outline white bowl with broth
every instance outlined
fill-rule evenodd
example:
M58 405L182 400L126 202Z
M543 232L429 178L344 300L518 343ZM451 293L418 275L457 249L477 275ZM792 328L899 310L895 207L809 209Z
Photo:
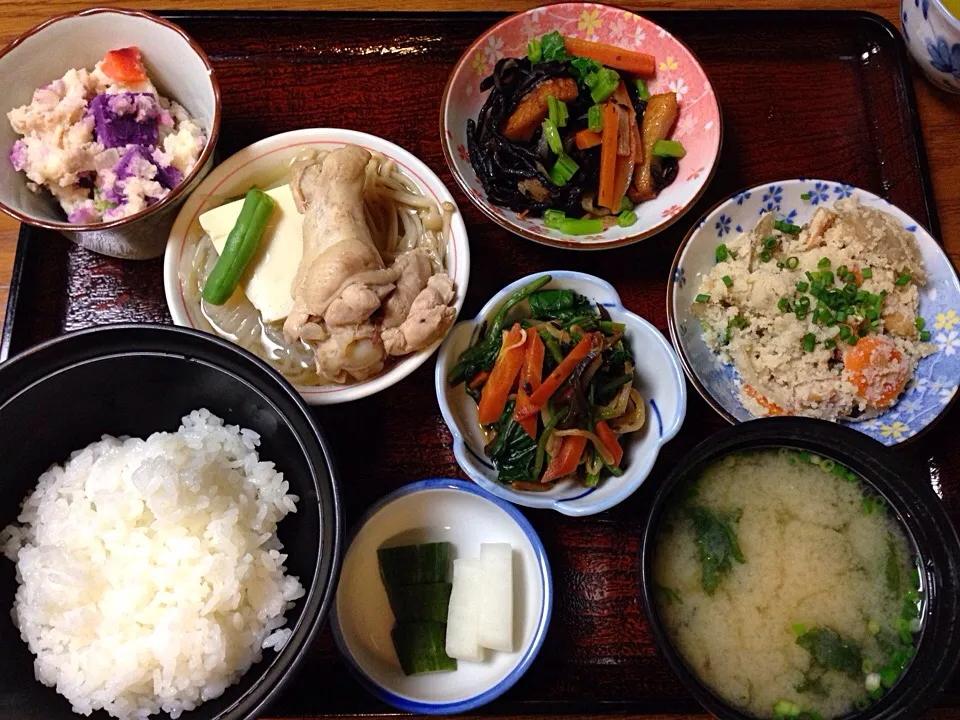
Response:
M455 284L454 310L459 313L465 296L469 275L470 257L466 228L450 192L438 177L424 163L402 148L381 138L351 130L328 128L316 128L287 132L261 140L239 151L214 169L183 206L170 234L164 261L164 282L167 305L175 324L199 329L232 339L228 334L215 331L199 301L199 296L183 279L183 270L190 271L191 257L205 237L198 218L206 211L242 197L251 187L270 188L279 186L288 180L290 165L305 153L330 151L349 145L356 145L394 161L398 170L427 198L439 205L450 203L453 208L445 254L446 271ZM257 342L251 349L291 381L310 405L325 405L352 401L371 395L395 384L416 370L440 344L441 340L425 349L391 361L379 375L368 380L341 384L306 384L298 381L298 377L310 376L287 362L270 358L272 340ZM252 321L261 322L256 309ZM279 327L270 327L275 334Z

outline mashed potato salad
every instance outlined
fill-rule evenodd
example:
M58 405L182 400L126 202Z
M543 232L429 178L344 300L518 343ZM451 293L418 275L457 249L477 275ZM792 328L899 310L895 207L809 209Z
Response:
M16 566L19 586L11 615L34 656L36 677L68 698L76 712L86 715L100 708L123 720L165 711L174 718L221 694L260 658L264 648L282 647L290 637L284 615L305 592L297 578L285 574L283 547L276 535L277 524L297 507L282 474L258 457L259 436L253 431L228 425L205 409L184 416L182 426L174 433L158 432L145 439L104 437L46 471L24 504L18 522L0 532L0 546Z
M7 113L12 129L22 137L13 146L9 158L14 168L27 174L29 188L35 192L49 191L62 207L70 223L86 224L117 220L137 213L166 196L195 166L207 140L204 129L179 104L161 96L145 72L138 48L132 47L111 51L92 70L70 69L62 77L35 91L31 102Z
M802 415L832 420L874 418L896 402L920 360L936 350L919 314L919 288L925 284L926 273L916 240L890 215L849 198L836 203L834 210L819 208L804 228L775 219L773 212L764 215L755 228L716 248L716 266L703 278L693 309L703 325L705 342L727 363L735 366L742 382L740 393L743 404L753 415Z

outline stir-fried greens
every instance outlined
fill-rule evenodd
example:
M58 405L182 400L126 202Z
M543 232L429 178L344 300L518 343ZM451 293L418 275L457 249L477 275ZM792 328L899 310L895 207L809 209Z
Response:
M546 490L560 480L573 477L588 487L598 484L602 472L620 476L623 453L621 437L644 427L646 406L635 386L634 359L624 336L624 325L612 321L605 309L570 289L542 289L552 278L544 275L510 296L475 343L463 353L447 378L451 385L463 383L478 405L478 419L489 439L484 452L497 466L499 481L524 490ZM506 313L526 299L529 315L506 326Z
M679 159L686 153L680 142L666 139L680 111L675 93L650 94L644 78L655 74L654 56L564 36L555 31L529 42L527 57L500 59L491 75L482 81L480 90L491 90L477 118L467 122L467 137L471 163L491 202L521 212L543 215L545 224L568 235L596 233L613 224L628 226L636 221L633 205L653 198L676 178Z

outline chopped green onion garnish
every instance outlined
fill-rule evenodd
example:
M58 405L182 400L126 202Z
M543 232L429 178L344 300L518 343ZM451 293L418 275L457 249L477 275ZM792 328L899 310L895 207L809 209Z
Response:
M780 312L786 312L789 308L789 300L785 297L781 297L778 302L777 306Z
M931 334L929 330L923 330L919 333L919 337L922 342L927 342L931 339Z
M805 295L798 298L797 304L802 307L809 308L810 302L810 298Z
M796 284L796 288L798 292L804 293L808 291L810 286L808 282L804 281L798 281Z
M844 340L848 339L852 335L852 331L849 325L841 324L839 327L839 337Z
M923 330L925 326L925 320L922 316L917 316L915 320L915 326L918 331Z
M695 298L695 302L700 303L707 303L710 299L710 295L700 293Z
M542 126L543 134L551 151L555 154L559 156L563 153L563 149L562 140L559 134L556 123L548 118L543 121Z
M733 281L729 275L724 275L721 279L725 286L729 288L733 286Z
M871 267L866 267L861 270L861 274L864 279L871 279L873 274Z
M540 62L542 55L542 44L540 38L532 38L527 45L527 57L533 64Z
M911 277L909 272L903 271L895 281L895 285L900 286L904 286L910 282Z
M880 322L879 318L870 319L869 326L871 329L875 329L879 327Z
M578 164L566 154L560 154L550 173L550 177L555 185L562 186L570 181L579 168Z
M829 338L824 341L824 348L828 349L832 349L836 348L836 342L833 338Z
M834 275L832 271L828 270L821 270L820 274L819 272L820 282L824 285L832 285L834 282Z
M815 347L816 343L816 339L814 333L807 333L803 339L803 349L808 352L813 351Z
M779 260L776 263L776 267L779 269L783 269L786 267L783 261Z
M544 211L543 216L544 225L548 228L555 229L559 229L559 223L566 218L565 213L562 211L554 209L549 209Z
M728 259L729 255L729 251L725 244L722 243L717 246L715 254L716 260L718 262L722 262Z
M636 81L636 86L640 99L646 101L650 99L651 95L644 79L638 78Z
M625 210L617 216L617 224L621 227L628 227L633 225L637 220L637 214L632 210Z
M652 150L652 155L658 157L683 158L687 153L681 142L674 140L657 140L654 144Z
M846 339L847 343L852 346L856 346L859 340L858 336L856 335L851 335L850 337Z
M826 257L822 257L818 262L818 268L823 269L831 267L831 261Z
M812 197L810 193L803 193L799 196L804 200L808 200Z
M792 256L786 259L786 265L788 269L797 269L799 262L799 258Z
M763 240L763 248L768 250L772 250L777 245L778 241L775 236L769 236Z
M762 262L768 262L773 258L769 250L763 250L759 253L759 257Z
M795 310L795 315L798 320L803 320L807 316L808 312L808 307L798 306Z
M836 272L838 277L845 279L848 272L848 269L846 265L842 265L837 268Z
M548 118L554 123L557 128L565 127L567 125L568 113L567 107L565 103L556 99L553 95L547 95L548 113Z
M797 235L801 231L801 227L782 220L777 220L774 224L775 229L790 235Z
M582 219L566 218L559 223L558 230L562 233L568 235L578 235L597 234L603 232L603 221L599 218Z
M595 104L590 107L588 111L588 129L596 133L601 132L603 128L602 109L600 105Z

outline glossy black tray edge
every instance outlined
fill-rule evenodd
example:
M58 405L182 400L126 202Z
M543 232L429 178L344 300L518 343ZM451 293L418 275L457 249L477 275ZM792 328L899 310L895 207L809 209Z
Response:
M934 237L940 242L940 224L932 188L932 183L905 43L894 25L880 15L860 10L756 10L744 11L722 10L674 10L643 12L655 22L688 14L700 16L704 15L737 13L739 19L748 23L755 19L776 16L788 27L795 27L812 13L829 13L845 20L861 23L887 45L887 50L895 54L912 127L915 152L920 174L921 192L925 207L926 225ZM0 345L0 362L29 347L29 341L20 339L26 331L20 330L29 319L17 316L22 305L23 281L30 268L36 267L44 248L42 243L36 236L40 231L22 224L19 235ZM287 20L299 17L350 17L375 15L379 17L423 17L424 13L406 12L300 11L158 10L158 14L173 21L209 18L226 20L239 19ZM429 14L442 22L443 17L462 16L463 12L441 12ZM493 23L507 14L465 11L478 16L488 15Z

